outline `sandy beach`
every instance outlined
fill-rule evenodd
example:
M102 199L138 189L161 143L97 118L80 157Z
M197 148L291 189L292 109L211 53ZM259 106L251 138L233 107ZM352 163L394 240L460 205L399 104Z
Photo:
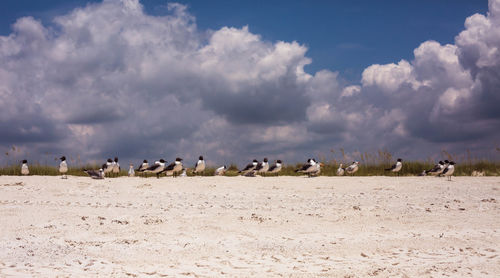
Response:
M445 178L423 177L327 177L310 178L294 177L246 177L122 178L99 180L70 176L67 180L46 176L1 176L0 181L0 277L28 276L43 277L57 276L180 277L248 277L369 277L500 277L500 177L454 177L450 183Z

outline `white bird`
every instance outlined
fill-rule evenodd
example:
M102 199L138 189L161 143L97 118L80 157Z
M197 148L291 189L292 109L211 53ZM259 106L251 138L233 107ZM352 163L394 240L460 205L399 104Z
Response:
M217 176L221 176L225 175L225 174L227 170L227 166L225 165L224 165L220 167L215 170L215 174L213 175Z
M399 176L399 172L402 168L402 159L400 158L398 158L396 163L389 168L385 169L385 171L390 171L396 173L398 173Z
M136 172L144 174L146 176L147 176L144 172L149 166L148 162L147 160L143 160L143 161L139 167L135 170Z
M354 161L351 165L346 168L345 171L346 173L352 175L359 170L359 163L358 161Z
M159 174L165 169L165 165L166 161L164 159L160 159L157 164L155 161L155 164L149 167L142 172L147 173L152 173L157 175L157 178L159 178Z
M65 156L63 156L59 159L61 160L59 167L59 171L62 175L63 180L64 179L67 179L66 173L68 172L68 168Z
M268 159L266 158L264 158L264 160L256 165L254 169L250 171L245 174L247 176L255 176L255 174L264 174L269 170L269 166Z
M182 159L180 158L176 158L176 160L165 168L162 172L166 172L166 176L171 176L175 177L177 173L182 171L183 170Z
M112 172L114 168L113 161L111 158L108 158L107 161L104 166L103 171L105 175Z
M453 174L455 169L454 166L456 163L452 161L450 161L448 166L444 170L442 174L445 176L447 176L449 181L451 181L451 177Z
M298 172L302 173L302 172L307 170L308 168L312 166L314 162L313 161L313 160L309 158L306 163L302 165L299 169L295 170L295 172L300 173Z
M116 156L112 164L113 167L112 172L114 175L118 176L120 172L121 168L120 169L120 164L118 163L118 159Z
M21 174L23 175L27 175L29 174L29 170L27 162L27 160L23 160L22 163L21 170Z
M244 175L253 170L254 170L258 163L258 162L255 158L252 163L248 164L245 168L238 172L239 173Z
M271 166L268 171L269 173L278 174L282 169L282 162L281 160L277 160L275 164L276 165Z
M98 169L100 170L88 170L84 169L84 172L88 174L92 179L104 179L104 173L103 168ZM104 163L103 167L105 165Z
M142 172L148 168L149 166L148 162L147 160L143 160L143 161L139 168L135 170L138 172Z
M315 159L313 159L315 163L313 166L314 167L310 173L310 176L317 176L319 175L321 171L321 167L325 165L324 164L319 162L315 161Z
M308 159L307 162L301 168L296 170L297 173L304 173L308 175L309 177L313 175L318 175L320 172L320 167L321 167L320 163L317 163L315 159Z
M339 176L343 176L345 172L345 169L341 167L344 165L342 163L338 166L340 167L337 169L336 175Z
M199 156L199 159L194 168L194 169L193 173L197 174L199 173L203 173L205 169L206 165L205 161L204 160L203 156Z
M427 174L435 176L439 175L444 171L445 167L444 168L444 163L443 161L439 161L432 169L426 171L426 175Z
M186 169L184 167L182 171L182 173L178 176L183 177L187 177Z
M263 162L262 162L257 165L255 169L256 173L259 174L265 173L269 170L269 166L268 159L264 157Z
M134 164L130 164L128 174L129 177L134 177L135 175L135 171L133 165Z

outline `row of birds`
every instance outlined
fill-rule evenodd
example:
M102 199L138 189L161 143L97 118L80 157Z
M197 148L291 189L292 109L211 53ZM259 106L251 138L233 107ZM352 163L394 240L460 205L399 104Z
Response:
M153 174L159 178L163 173L167 176L177 176L175 175L186 176L187 170L182 163L183 159L181 158L176 158L175 161L168 165L166 161L162 159L155 161L153 165L149 165L148 160L143 160L140 166L135 170L131 164L128 172L129 176L134 176L136 172L144 175ZM247 176L255 176L255 174L260 174L271 173L276 174L280 172L282 168L282 161L278 159L274 165L270 166L266 157L261 163L256 160L254 160L238 173ZM108 173L117 174L120 172L120 168L117 157L115 160L108 159L106 163L102 165L102 168L98 170L83 170L91 177L97 179L103 179ZM206 163L203 156L199 156L199 159L192 169L193 174L203 174L206 167ZM225 164L215 170L215 176L224 176L228 168Z
M445 161L440 161L432 168L428 170L424 170L419 176L424 176L428 175L437 176L444 176L448 177L448 180L451 180L451 176L453 175L455 169L454 165L457 164L453 161L443 160Z
M175 175L186 176L187 169L183 166L181 157L177 159L168 166L163 158L155 162L150 166L147 160L143 160L142 164L135 170L131 164L128 172L129 176L134 176L136 172L146 175L150 173L156 175L158 179L163 172L167 176L177 176ZM281 160L277 160L275 164L270 166L267 157L261 162L255 159L240 171L238 173L245 176L254 176L257 174L278 174L281 170L283 165ZM98 179L103 179L106 175L111 176L118 176L121 170L117 156L114 160L108 159L99 170L84 170L91 178ZM424 170L419 176L424 176L428 175L437 176L446 176L450 181L454 171L454 166L456 162L445 160L438 162L435 166L428 170ZM321 173L321 167L325 165L313 158L311 158L294 172L305 174L310 177L317 176ZM342 176L346 174L352 175L359 170L359 161L354 161L349 166L344 168L342 162L336 172L337 176ZM199 158L192 170L193 174L203 174L206 164L203 156L199 156ZM68 170L68 166L64 155L60 159L59 171L62 175L62 178L67 178L66 174ZM384 170L399 174L403 165L401 158L398 158L396 163L389 168ZM27 160L22 160L21 175L29 175L29 170ZM224 165L215 170L215 175L220 176L225 175L228 167Z
M429 170L425 170L418 176L425 176L429 175L434 176L447 176L450 181L453 174L455 169L454 165L457 164L453 161L443 160L445 161L440 161ZM355 161L349 167L343 168L341 163L336 173L339 177L345 174L351 174L355 173L358 169L359 162ZM398 158L396 163L389 168L383 170L399 174L403 166L402 159Z

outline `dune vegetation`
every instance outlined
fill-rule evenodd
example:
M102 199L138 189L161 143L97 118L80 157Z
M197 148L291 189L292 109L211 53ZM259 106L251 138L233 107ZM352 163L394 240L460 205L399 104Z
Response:
M356 176L394 176L395 174L384 170L392 165L398 157L393 156L388 150L382 150L362 153L358 152L346 154L342 148L336 151L332 149L328 155L321 155L315 159L325 164L321 169L321 176L335 176L340 163L346 168L354 160L360 162L359 171L354 174ZM451 154L444 150L441 153L441 161L446 159L456 162L454 175L459 176L496 176L500 175L500 161L496 160L480 158L473 155L468 151L461 155ZM430 158L423 160L416 160L406 161L403 157L403 167L400 173L401 176L415 176L420 174L423 170L430 169L437 163L437 160ZM44 161L36 161L29 164L30 175L40 175L53 176L60 175L58 171L58 167L53 165L58 163L58 158L49 158L49 154ZM11 152L6 152L7 161L4 165L0 166L0 175L21 175L20 168L20 162L21 158L20 154L16 154L16 148L13 146ZM85 169L99 169L101 166L97 164L86 164L81 161L79 157L74 158L69 158L68 164L70 165L67 175L78 176L85 176L88 175L82 171ZM285 160L283 168L279 175L290 176L300 176L301 174L295 172L303 163L297 163L287 164ZM232 163L228 164L228 170L225 176L238 176L238 165ZM202 175L205 176L210 176L214 175L215 169L221 165L216 166L208 166ZM118 176L128 176L128 164L122 165L122 169ZM187 176L194 176L188 167L187 172ZM500 149L496 147L495 153L500 156ZM144 176L140 173L136 173L137 176ZM52 159L54 163L49 163ZM270 174L267 176L275 176Z

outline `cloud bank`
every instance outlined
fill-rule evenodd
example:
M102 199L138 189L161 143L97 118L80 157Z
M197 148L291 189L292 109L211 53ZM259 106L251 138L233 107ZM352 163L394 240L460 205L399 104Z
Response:
M138 0L106 0L101 3L88 5L56 18L49 28L30 16L17 19L9 36L0 36L0 145L7 150L13 145L19 146L25 155L37 159L45 154L80 156L83 161L97 161L117 155L131 161L164 157L170 160L177 155L194 159L201 153L215 163L240 162L265 156L296 162L310 156L328 153L330 149L343 147L349 150L371 151L384 148L405 157L424 158L441 149L460 151L466 149L485 153L493 149L500 138L500 7L500 0L490 0L488 15L475 14L465 20L465 30L458 34L453 45L443 45L434 41L425 41L414 50L414 60L381 65L371 65L364 70L360 84L346 84L337 73L325 70L310 74L304 71L304 66L312 62L306 55L307 48L299 42L267 41L247 28L224 27L218 30L198 30L195 19L183 4L168 4L169 14L162 16L147 15Z

